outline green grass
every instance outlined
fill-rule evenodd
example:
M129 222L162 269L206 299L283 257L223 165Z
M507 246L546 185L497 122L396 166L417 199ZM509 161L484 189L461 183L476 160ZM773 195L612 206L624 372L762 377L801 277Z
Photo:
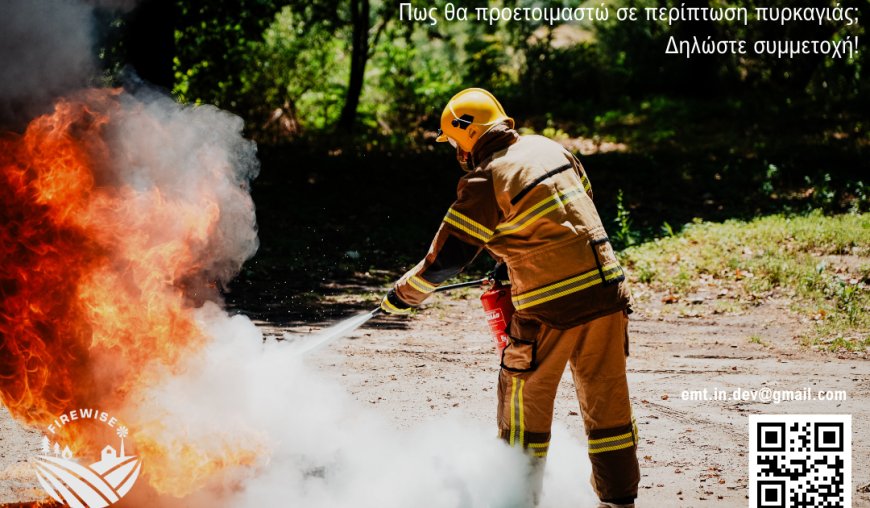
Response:
M746 222L733 220L722 223L694 222L675 235L628 248L621 255L624 264L638 281L678 295L687 295L712 282L732 288L743 301L759 301L769 296L784 296L791 299L793 309L812 323L802 337L807 344L819 345L832 350L864 350L870 347L870 214L849 214L833 216L812 213L801 216L772 215Z
M769 345L758 335L752 335L748 338L748 342L766 347Z

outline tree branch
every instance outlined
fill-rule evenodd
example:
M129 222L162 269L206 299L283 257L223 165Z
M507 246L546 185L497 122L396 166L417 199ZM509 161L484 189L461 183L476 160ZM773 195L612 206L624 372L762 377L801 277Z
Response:
M391 21L393 14L393 10L385 6L383 10L387 12L385 12L381 22L378 26L369 46L369 51L368 56L369 58L373 57L380 38L389 22Z

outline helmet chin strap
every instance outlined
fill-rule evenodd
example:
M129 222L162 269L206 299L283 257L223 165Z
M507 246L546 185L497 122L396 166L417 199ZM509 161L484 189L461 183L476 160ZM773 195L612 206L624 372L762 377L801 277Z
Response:
M456 147L456 157L459 164L461 168L464 172L470 172L474 166L472 157L471 153L465 151L460 147Z

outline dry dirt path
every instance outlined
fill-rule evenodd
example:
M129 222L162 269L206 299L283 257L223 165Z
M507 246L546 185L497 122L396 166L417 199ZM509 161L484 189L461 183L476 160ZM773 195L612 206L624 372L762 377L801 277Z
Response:
M0 506L13 503L20 503L37 501L46 497L40 488L34 476L32 467L29 460L40 452L40 442L43 436L36 430L23 427L12 419L5 407L0 404Z
M767 302L739 315L715 315L698 306L697 317L660 317L669 314L662 304L644 305L645 311L632 314L629 380L641 440L639 448L642 478L638 507L747 507L748 461L748 414L851 414L853 419L853 491L870 483L870 443L864 438L870 429L870 362L863 358L808 350L799 346L794 338L801 324L785 309L786 302ZM409 318L384 318L317 353L312 362L338 379L361 401L390 416L398 427L408 427L449 413L495 425L495 387L498 368L478 302L466 295L466 300L436 296L419 315ZM711 390L760 389L764 387L783 390L845 390L847 401L786 401L779 404L742 401L682 401L683 390ZM577 439L585 442L570 375L567 371L560 387L554 417L565 425ZM853 492L853 507L870 507L870 493ZM755 335L763 344L749 340Z
M738 315L716 315L699 306L696 317L678 317L654 297L632 316L629 379L641 439L639 451L643 476L638 507L747 507L747 415L762 413L835 413L853 415L853 488L870 483L870 444L864 439L870 429L870 363L865 359L805 350L793 339L800 325L781 302L768 302ZM408 318L383 317L312 355L310 360L324 375L337 379L360 401L387 416L400 429L449 414L494 425L497 363L475 294L470 290L458 298L436 295L416 316ZM19 427L0 406L0 504L32 501L42 497L25 462L38 451L39 433ZM764 387L792 390L805 388L846 391L849 400L839 402L784 402L780 404L752 402L681 400L683 390L711 390L758 389ZM569 375L563 377L554 415L581 442L585 441ZM262 323L265 334L295 333L305 334L318 328L278 328ZM870 494L854 492L854 507L870 507ZM762 344L748 340L755 335Z

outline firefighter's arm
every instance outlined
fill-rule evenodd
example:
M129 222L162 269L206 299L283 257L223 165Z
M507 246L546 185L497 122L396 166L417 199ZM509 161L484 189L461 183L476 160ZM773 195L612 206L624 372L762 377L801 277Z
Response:
M593 194L590 182L587 175L586 176L585 170L577 157L573 153L565 151L570 158L575 171L580 179L585 191L588 195L591 200L593 198Z
M403 311L420 304L444 282L460 273L467 265L471 263L494 234L494 230L499 221L500 213L495 197L491 179L488 172L477 170L461 178L457 191L457 198L446 214L425 258L400 278L394 288L394 301L389 301L390 294L381 305L386 312Z

